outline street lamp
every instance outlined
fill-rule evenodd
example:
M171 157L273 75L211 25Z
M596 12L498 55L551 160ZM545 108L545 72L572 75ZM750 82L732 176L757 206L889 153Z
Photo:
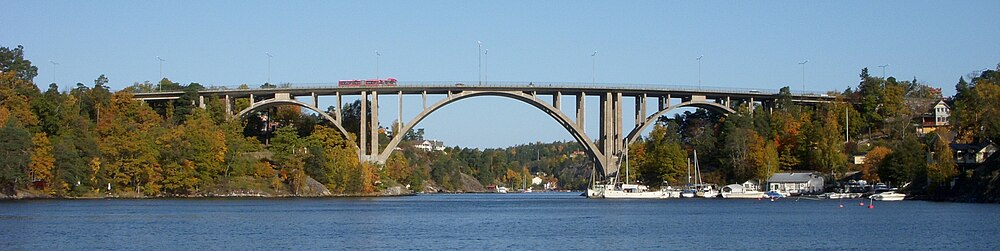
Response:
M592 84L595 84L596 86L596 57L597 51L595 50L592 54L592 75L593 73L592 80Z
M52 83L56 83L56 66L60 64L52 60L49 60L49 61L53 66L53 79Z
M885 78L885 71L887 66L888 68L889 64L884 64L886 65L879 65L878 67L882 68L882 76L884 80Z
M804 94L805 92L805 64L809 62L810 61L806 60L797 64L803 65L802 66L802 88L801 90Z
M163 78L162 69L162 65L165 60L160 57L161 56L156 56L156 58L159 62L159 66L160 80L164 79Z
M696 59L698 62L698 76L699 90L702 86L701 73L701 60L703 57L703 55L699 55L701 56L696 57Z
M482 83L482 54L483 56L482 49L482 43L481 41L477 41L478 49L478 67L479 75L477 80L481 86Z
M267 82L269 85L271 78L271 58L273 57L269 52L265 52L265 54L267 57L267 65L268 69L267 74Z
M377 49L376 51L375 49L376 59L376 79L377 81L380 77L380 71L379 67L380 61L379 63L380 54Z

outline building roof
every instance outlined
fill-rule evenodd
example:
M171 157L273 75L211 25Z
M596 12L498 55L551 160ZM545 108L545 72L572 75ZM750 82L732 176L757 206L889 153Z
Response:
M986 142L988 143L974 144L965 144L951 143L950 146L953 150L961 150L969 152L977 152L993 144L992 142Z
M792 173L776 173L770 178L768 180L769 183L804 183L814 178L813 172L796 172Z

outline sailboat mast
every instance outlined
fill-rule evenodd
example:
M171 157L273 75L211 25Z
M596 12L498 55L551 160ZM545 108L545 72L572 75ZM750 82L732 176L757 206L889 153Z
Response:
M692 183L691 182L692 175L691 177L691 158L687 158L687 184L689 187Z
M625 159L626 175L625 180L626 178L625 184L628 184L629 182L629 172L628 153L628 146L626 142L625 149Z
M700 168L697 157L697 150L693 150L694 154L694 161L695 175L697 186L700 186L702 182L701 177Z

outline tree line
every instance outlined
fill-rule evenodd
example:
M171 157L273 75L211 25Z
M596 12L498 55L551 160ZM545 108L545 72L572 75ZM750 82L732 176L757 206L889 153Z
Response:
M583 189L589 184L594 164L575 142L538 143L494 149L449 147L442 151L420 151L413 146L423 141L423 130L406 132L406 139L383 165L361 164L351 141L355 141L361 116L359 101L342 105L347 136L317 115L304 113L295 105L265 109L245 119L229 119L222 99L206 98L205 110L198 107L198 91L210 88L194 82L184 85L165 78L156 83L138 83L112 93L103 74L90 85L78 83L72 88L62 90L53 82L42 92L33 82L38 69L25 59L23 47L0 48L0 157L0 192L10 195L20 189L55 196L143 195L147 196L208 194L242 190L279 194L305 194L314 180L334 194L374 194L390 186L406 186L419 191L427 181L449 190L457 190L466 174L481 183L518 187L539 172L562 188ZM955 97L942 97L941 91L915 79L905 81L872 76L863 68L856 86L828 94L839 101L805 106L792 103L789 87L782 88L773 104L748 108L746 104L734 104L738 113L726 115L698 109L660 118L649 135L628 146L632 179L651 185L686 183L688 160L696 150L706 181L721 184L765 179L776 171L811 170L837 175L859 170L866 180L911 186L930 193L942 191L953 179L969 175L958 172L948 144L996 142L1000 136L1000 73L990 69L957 81ZM950 125L925 135L916 132L920 117L939 99L951 106ZM131 93L164 90L185 92L178 100L147 103L133 99ZM865 155L865 164L855 165L848 160L853 155ZM248 99L236 99L234 110L250 107ZM379 138L388 141L392 128L381 128ZM261 87L277 87L267 82Z

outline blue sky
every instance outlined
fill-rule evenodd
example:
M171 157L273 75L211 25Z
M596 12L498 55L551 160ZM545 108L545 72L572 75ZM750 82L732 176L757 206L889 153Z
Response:
M999 1L849 1L827 2L797 1L630 1L626 2L568 1L293 1L281 2L259 1L4 1L5 12L0 17L0 46L25 45L27 57L40 68L35 83L44 87L54 79L63 87L80 82L90 85L101 74L107 75L116 91L135 82L156 81L160 75L156 55L164 58L163 75L176 82L209 85L259 85L267 80L267 52L272 53L271 82L308 83L376 77L376 50L380 51L378 75L408 81L474 81L479 77L477 40L488 50L489 81L591 82L592 52L597 50L597 82L681 85L698 85L698 56L702 54L702 80L705 86L776 89L787 85L801 89L803 68L797 63L806 60L805 85L808 90L838 90L857 85L860 68L868 67L873 75L882 75L878 65L888 64L886 75L908 80L914 77L951 95L958 77L1000 64ZM446 144L479 147L499 147L531 142L573 139L557 123L528 105L501 98L478 98L447 106L417 126L427 128L428 137L444 140ZM382 111L380 118L386 126L396 118L394 109ZM382 107L396 107L395 97L381 97ZM405 122L419 111L404 108ZM419 106L419 100L405 98L406 107ZM588 134L596 134L596 125L588 127ZM50 60L58 62L54 72Z

